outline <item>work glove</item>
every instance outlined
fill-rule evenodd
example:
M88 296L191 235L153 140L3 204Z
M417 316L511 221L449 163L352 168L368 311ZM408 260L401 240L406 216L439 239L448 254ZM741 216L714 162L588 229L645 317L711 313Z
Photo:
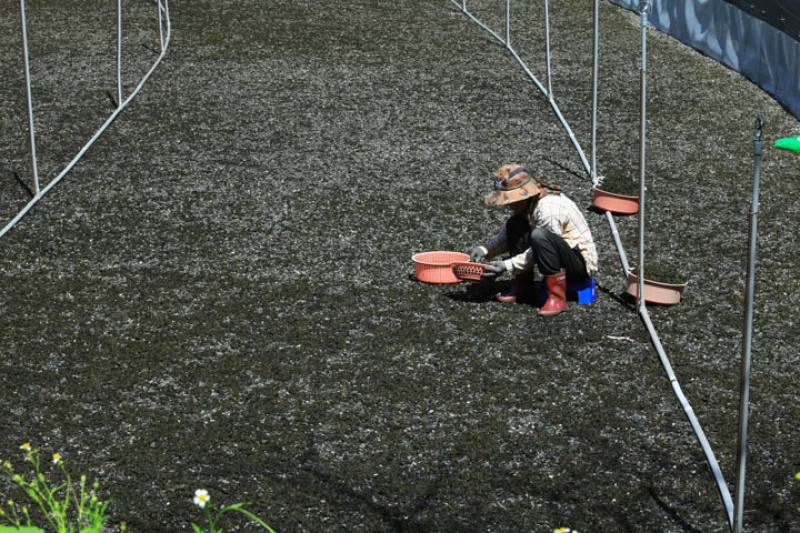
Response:
M483 262L487 254L484 247L480 246L474 246L470 252L470 256L469 260L472 262Z
M484 266L484 271L482 276L487 279L495 279L507 271L504 261L500 260L496 260Z

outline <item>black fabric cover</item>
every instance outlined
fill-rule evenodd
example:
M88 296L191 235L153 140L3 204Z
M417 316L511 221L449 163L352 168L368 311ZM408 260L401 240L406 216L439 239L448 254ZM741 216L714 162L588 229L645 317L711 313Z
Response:
M756 17L787 34L796 40L800 41L800 0L723 0L741 9L752 16Z

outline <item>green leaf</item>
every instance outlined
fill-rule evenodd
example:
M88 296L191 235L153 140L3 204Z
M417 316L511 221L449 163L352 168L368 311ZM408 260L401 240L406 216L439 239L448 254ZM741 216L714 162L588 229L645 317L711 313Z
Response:
M21 527L17 528L16 526L0 526L0 533L45 533L44 530L37 527Z
M259 517L253 513L245 509L238 509L237 511L251 519L253 521L260 525L269 533L275 533L275 531L264 521Z
M800 154L800 137L787 137L779 139L775 142L774 147L779 149L792 151Z
M205 533L204 530L194 523L191 523L192 528L194 532L195 533Z
M250 504L247 502L241 502L239 503L233 504L222 508L221 510L220 508L220 513L222 513L230 511L238 511Z

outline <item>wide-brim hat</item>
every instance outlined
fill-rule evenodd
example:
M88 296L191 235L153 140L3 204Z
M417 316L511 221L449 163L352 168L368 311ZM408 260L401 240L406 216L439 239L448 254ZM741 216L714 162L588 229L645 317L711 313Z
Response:
M543 191L543 187L538 179L530 175L525 167L520 164L507 164L498 169L494 175L496 179L494 191L484 197L483 201L486 206L499 206L511 204L520 201L537 196Z

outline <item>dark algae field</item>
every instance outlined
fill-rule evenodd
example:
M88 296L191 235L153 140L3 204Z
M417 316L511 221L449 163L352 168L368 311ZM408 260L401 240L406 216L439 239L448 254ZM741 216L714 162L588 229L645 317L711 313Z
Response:
M63 454L71 469L101 480L101 495L111 498L109 532L123 522L138 533L187 532L200 515L191 498L202 487L219 503L247 502L279 532L548 532L563 526L583 532L727 532L716 486L638 315L622 294L625 280L604 216L591 211L590 181L552 110L507 52L445 0L174 1L169 54L139 96L68 176L0 242L0 458L20 464L20 443ZM731 486L734 480L753 130L758 112L765 121L745 529L750 532L800 532L798 408L797 230L800 211L800 156L770 148L774 139L800 133L796 119L746 79L662 34L650 33L647 258L676 270L689 285L679 306L651 308L652 320ZM468 250L498 229L507 212L482 207L495 168L509 161L525 162L584 208L600 254L599 300L545 320L532 307L494 302L491 296L504 285L427 285L414 281L411 255L425 250ZM115 9L112 1L31 0L28 6L40 170L45 182L57 173L110 111L115 90ZM598 145L599 173L632 181L638 176L639 21L636 15L604 3ZM0 22L0 210L4 223L29 198L30 170L18 8L10 3ZM552 4L553 92L580 141L590 150L592 1L562 0ZM127 0L126 5L126 92L156 58L155 3ZM512 6L514 46L537 73L545 74L542 4L516 1ZM470 8L500 32L502 1L470 0ZM636 262L638 223L636 216L616 219L631 262ZM22 498L4 478L0 497ZM228 531L257 530L234 519Z

